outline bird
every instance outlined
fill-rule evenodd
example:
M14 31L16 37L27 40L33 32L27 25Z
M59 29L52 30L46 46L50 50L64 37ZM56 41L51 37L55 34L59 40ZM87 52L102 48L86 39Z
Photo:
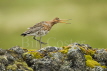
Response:
M21 36L25 36L23 37L28 36L33 36L33 39L39 42L40 43L40 47L41 49L41 44L48 44L41 41L42 37L43 36L44 36L49 33L49 32L54 25L58 23L64 23L69 24L71 23L67 23L65 22L72 19L60 19L57 17L55 18L52 20L48 21L44 21L37 23L33 26L29 28L28 29L28 30L22 33ZM36 37L40 37L39 41L37 38L36 40Z

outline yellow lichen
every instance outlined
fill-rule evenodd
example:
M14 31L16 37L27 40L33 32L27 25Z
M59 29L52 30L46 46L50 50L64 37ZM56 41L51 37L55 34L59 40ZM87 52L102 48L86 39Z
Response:
M69 51L66 49L67 50L62 49L64 50L60 50L58 51L65 54Z
M79 48L81 49L83 53L86 53L87 52L86 49L85 49L82 47Z
M107 68L106 66L100 66L103 68Z
M86 65L92 68L96 66L101 66L100 63L96 62L98 61L91 60L87 60L86 63Z
M71 47L69 46L64 46L61 48L65 49L69 49Z
M58 51L65 54L68 52L68 51L70 47L68 46L63 46L62 48L64 49L60 50Z
M82 47L79 48L84 52L82 53L84 53L88 55L94 55L95 53L95 51L91 49L86 48L88 49L86 49Z
M14 65L8 65L6 69L9 70L9 69L15 71L16 71L17 67L16 64L12 64Z
M98 61L92 60L92 57L89 55L85 55L86 63L86 65L92 68L94 68L96 66L101 66L100 63L96 62Z
M20 69L25 69L23 68L30 70L28 71L33 71L33 69L29 67L28 66L26 62L22 62L21 60L21 62L15 61L14 64L11 65L9 64L6 69L9 70L9 69L13 71L16 71L18 67L19 66L23 67Z
M85 59L88 60L92 60L92 57L89 55L85 55Z
M48 55L50 57L52 57L53 54L57 52L55 51L53 52L49 52Z
M94 55L95 53L95 51L91 49L88 49L88 53L91 55Z
M43 56L41 53L34 50L28 50L28 52L27 53L32 55L33 57L39 59L37 58L42 58Z
M33 71L33 69L29 67L28 67L27 63L23 61L24 62L21 62L15 61L15 64L18 65L22 66L30 71Z

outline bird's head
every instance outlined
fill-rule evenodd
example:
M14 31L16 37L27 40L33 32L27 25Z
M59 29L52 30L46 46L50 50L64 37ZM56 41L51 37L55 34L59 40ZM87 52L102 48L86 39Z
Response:
M56 18L51 21L55 24L58 23L62 23L71 24L69 23L65 22L72 19L59 19L57 16Z

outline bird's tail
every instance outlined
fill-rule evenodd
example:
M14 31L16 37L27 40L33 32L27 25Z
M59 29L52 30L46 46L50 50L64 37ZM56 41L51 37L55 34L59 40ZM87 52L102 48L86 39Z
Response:
M23 33L20 35L25 37L27 34Z

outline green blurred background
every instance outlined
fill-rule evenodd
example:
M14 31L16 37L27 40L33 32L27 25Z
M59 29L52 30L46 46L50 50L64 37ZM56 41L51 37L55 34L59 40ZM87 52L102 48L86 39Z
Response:
M3 49L9 48L15 46L19 46L30 49L35 49L39 48L39 43L32 39L32 36L26 37L24 37L20 36L21 33L27 30L27 28L32 26L36 23L43 21L46 21L54 19L56 17L58 17L62 19L72 19L72 20L68 22L72 24L69 24L59 23L55 25L47 35L43 37L42 41L47 42L48 44L43 46L43 47L48 46L55 46L59 47L68 45L68 44L77 42L78 43L83 44L81 43L88 44L94 48L106 48L107 46L107 0L0 0L0 48L5 48Z

